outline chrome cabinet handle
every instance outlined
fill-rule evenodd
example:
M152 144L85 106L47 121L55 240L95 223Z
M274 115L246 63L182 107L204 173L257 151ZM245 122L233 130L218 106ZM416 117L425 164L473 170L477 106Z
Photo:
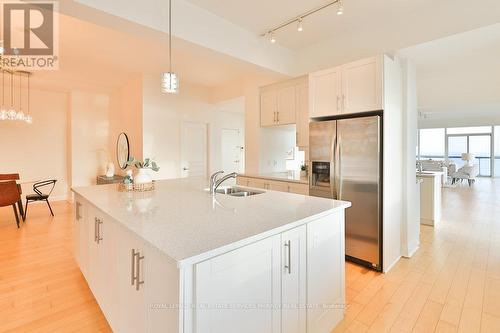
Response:
M136 254L135 249L132 249L131 252L131 283L132 287L134 285L136 280L135 271L135 266L136 258L135 260Z
M104 224L103 223L100 219L97 219L97 238L96 238L98 245L102 239L103 240L103 238L101 237L100 230L101 232L100 228L100 225Z
M288 274L291 274L291 241L289 240L287 241L286 241L284 245L287 250L287 264L284 265L284 267L287 271L288 269Z
M137 274L136 281L136 290L139 291L140 289L140 285L144 284L144 280L141 281L140 278L141 273L140 266L141 268L140 261L144 259L144 256L141 256L139 252L137 252L136 257L136 270Z
M98 221L97 217L95 217L94 232L94 240L97 244L98 235L97 237L97 228L98 230L97 221Z
M81 216L80 212L81 204L80 202L76 202L76 219L79 220L80 220L82 216Z
M277 111L277 123L279 123L279 111Z

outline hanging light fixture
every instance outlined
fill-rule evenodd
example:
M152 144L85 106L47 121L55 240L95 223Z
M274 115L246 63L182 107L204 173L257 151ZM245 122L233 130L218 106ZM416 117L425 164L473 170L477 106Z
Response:
M24 121L25 119L25 115L23 111L22 110L22 75L23 74L19 73L19 110L16 115L16 120L20 120Z
M5 71L2 69L1 68L2 74L2 103L0 109L0 120L7 120L7 111L5 107Z
M162 92L167 93L179 93L179 80L177 74L172 71L172 35L171 31L172 23L172 3L171 5L172 0L169 0L169 72L162 73L162 81L161 88Z
M24 119L28 124L31 124L33 121L32 117L30 114L30 77L31 73L28 73L27 78L27 114Z
M269 35L269 41L274 44L277 41L275 37L274 32L270 32Z
M11 104L10 108L7 112L7 116L9 120L16 120L17 113L15 109L14 108L13 102L14 96L13 98L14 93L13 76L14 76L13 72L10 72L11 80L11 86L10 90L11 94Z

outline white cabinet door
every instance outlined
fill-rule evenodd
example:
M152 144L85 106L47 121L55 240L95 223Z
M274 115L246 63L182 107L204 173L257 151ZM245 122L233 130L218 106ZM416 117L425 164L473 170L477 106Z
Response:
M293 229L282 234L282 302L283 306L282 311L282 333L306 333L306 290L307 286L306 273L307 244L306 243L306 225Z
M383 110L382 101L382 65L380 57L371 57L373 58L365 59L347 64L342 66L342 99L343 113L350 113Z
M267 181L268 184L267 188L271 190L283 192L289 192L289 185L287 182L273 181Z
M195 265L195 303L199 306L195 313L195 329L197 333L256 333L276 333L281 332L281 319L279 307L281 303L281 256L282 252L280 234Z
M177 267L177 263L168 258L153 246L147 245L144 249L144 261L145 271L144 280L145 302L147 315L146 318L147 327L146 332L150 333L163 332L178 332L179 314L176 308L168 308L169 305L178 304L179 300L179 271Z
M307 84L303 84L296 87L296 102L297 106L296 127L297 134L296 139L296 143L298 147L309 147L309 104L308 99L309 93Z
M276 125L277 121L277 94L275 90L270 91L262 92L260 98L261 98L260 102L261 126L272 126Z
M113 325L111 321L115 318L116 304L118 292L115 279L116 270L115 241L116 237L114 229L114 223L106 217L98 210L93 207L89 207L88 212L89 219L88 232L87 231L89 248L88 265L88 280L92 291L98 303L109 322Z
M345 299L344 282L345 278L344 219L344 212L337 212L307 224L307 304L322 305L307 310L307 331L318 333L329 333L343 318Z
M319 117L337 115L341 113L340 99L341 91L341 67L339 67L310 74L309 79L309 111L310 117Z
M144 253L144 245L129 231L118 225L116 225L116 232L118 241L116 246L118 267L114 282L118 287L118 301L115 305L118 309L117 321L116 326L112 325L114 331L126 333L144 332L146 329L146 311L144 285L140 283L144 281L146 277L145 270L145 262L147 259Z
M278 104L277 111L277 124L281 125L292 124L296 122L296 86L291 86L289 87L285 87L278 90L277 93L278 98L277 99Z
M268 189L268 182L262 179L249 178L248 184L247 186L255 188L266 189Z

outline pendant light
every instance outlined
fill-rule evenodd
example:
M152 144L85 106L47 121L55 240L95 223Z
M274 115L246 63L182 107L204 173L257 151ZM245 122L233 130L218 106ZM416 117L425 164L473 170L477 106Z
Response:
M169 0L169 72L162 73L162 81L161 88L162 92L167 93L174 93L174 94L179 92L179 80L177 74L172 71L172 32L171 34L172 26L172 3L171 5L172 0Z
M10 120L16 120L17 113L14 108L13 103L13 94L14 89L13 80L13 72L10 73L11 79L11 86L10 90L11 94L11 104L10 108L7 113L7 118Z
M30 114L30 75L32 74L28 74L27 81L27 114L24 120L29 124L31 124L33 121L32 117Z
M0 120L7 120L7 111L5 107L5 71L2 69L1 68L2 74L2 103L0 109Z
M19 73L19 110L16 115L16 120L20 120L24 121L25 120L25 116L23 111L22 110L22 75L23 74Z

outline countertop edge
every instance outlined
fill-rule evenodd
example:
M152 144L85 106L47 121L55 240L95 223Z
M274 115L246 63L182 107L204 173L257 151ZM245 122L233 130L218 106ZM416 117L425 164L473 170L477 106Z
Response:
M299 184L309 185L309 181L307 180L297 180L285 178L269 176L265 175L245 174L238 174L238 177L253 178L271 180L277 181L294 183Z

